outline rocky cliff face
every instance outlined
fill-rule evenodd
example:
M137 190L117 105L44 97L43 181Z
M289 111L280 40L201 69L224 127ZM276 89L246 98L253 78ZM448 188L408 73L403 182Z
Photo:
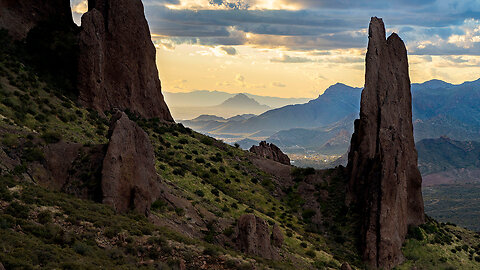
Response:
M130 120L126 114L122 112L117 112L112 118L110 130L111 135L106 154L103 162L102 175L102 181L103 203L111 205L117 212L124 212L133 209L141 213L147 213L150 208L151 203L160 196L160 189L159 180L155 170L155 160L153 147L148 136L137 124Z
M93 108L100 112L107 110L118 109L123 110L128 109L147 118L157 117L165 121L173 121L168 108L161 92L161 87L155 60L156 51L153 45L141 0L89 0L89 11L82 16L82 28L79 39L79 65L78 78L79 100L85 105Z
M29 31L39 23L48 20L54 21L60 24L73 24L72 14L69 1L65 0L44 0L40 1L36 0L0 0L0 28L5 28L13 38L18 40L26 38Z
M238 219L237 226L236 244L240 251L253 255L259 256L268 259L279 259L280 255L275 247L280 247L283 243L283 235L278 227L274 227L272 234L270 234L268 225L266 221L252 214L245 214Z
M410 83L408 68L407 52L403 42L394 32L386 41L383 20L372 17L369 29L369 40L366 63L365 87L362 93L361 102L360 119L355 121L355 131L352 137L347 167L350 173L350 179L347 195L347 202L354 203L358 206L362 218L361 241L363 256L371 267L390 269L404 260L401 249L409 225L418 225L424 223L424 213L421 186L422 179L417 166L417 154L414 143L413 134Z
M273 160L279 162L283 164L290 165L290 161L289 157L280 150L277 146L273 144L267 143L265 141L261 141L263 142L260 142L259 146L252 146L249 151L265 158Z

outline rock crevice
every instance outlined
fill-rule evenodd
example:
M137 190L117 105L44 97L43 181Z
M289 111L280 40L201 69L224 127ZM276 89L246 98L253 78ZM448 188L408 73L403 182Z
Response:
M404 260L401 250L409 225L424 224L424 214L421 190L421 176L417 166L417 154L414 143L413 135L411 95L408 68L407 52L403 42L395 32L386 39L385 28L382 19L374 17L370 21L368 50L366 57L365 85L361 99L360 119L355 120L355 130L352 136L347 168L350 174L350 178L347 193L347 203L353 203L359 208L361 218L361 247L364 259L374 268L390 269Z

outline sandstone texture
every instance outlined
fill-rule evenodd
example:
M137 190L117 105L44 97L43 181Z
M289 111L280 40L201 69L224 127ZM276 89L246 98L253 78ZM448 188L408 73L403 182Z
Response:
M105 154L103 145L98 145L86 146L76 143L61 142L46 145L43 150L44 154L44 160L41 164L37 163L32 164L32 176L40 184L51 189L68 193L84 199L90 199L96 201L101 201L101 177L100 173L103 160Z
M260 142L259 146L253 146L250 148L250 152L254 153L262 157L276 161L286 165L290 165L290 161L289 157L280 150L276 145L263 141L261 142Z
M153 201L159 197L160 193L160 180L156 173L154 164L155 160L153 147L148 136L135 122L131 121L125 113L121 112L117 112L112 118L109 133L111 136L103 163L102 173L102 181L103 203L110 205L118 212L125 212L132 209L138 212L147 214Z
M360 119L355 120L355 130L352 136L347 168L350 174L349 184L347 190L347 203L354 203L360 211L359 215L362 219L361 236L361 247L364 259L373 268L391 269L404 260L401 250L409 225L418 225L424 223L424 212L421 188L422 179L417 166L417 152L415 148L413 134L411 93L406 46L395 32L386 40L385 28L382 20L375 17L370 21L368 50L366 57L366 66L365 85L361 99Z
M54 21L59 24L73 24L70 2L66 0L0 0L0 28L5 28L14 39L19 40L26 38L29 31L43 21Z
M345 263L342 264L340 270L352 270L351 266L349 264L345 262Z
M283 244L284 240L284 236L280 229L280 228L276 222L273 226L271 238L272 245L277 247L281 247Z
M252 214L245 214L240 217L237 223L237 232L235 241L239 250L248 254L262 257L268 259L279 259L280 256L277 250L274 246L279 247L283 241L283 234L280 238L281 233L278 227L272 236L270 233L268 225L266 221ZM274 245L272 245L273 241Z
M112 109L129 110L146 118L158 118L163 121L174 122L161 92L161 86L156 65L156 51L152 41L141 0L89 0L89 11L83 15L81 31L79 35L79 53L78 80L79 100L83 105L93 108L101 113Z

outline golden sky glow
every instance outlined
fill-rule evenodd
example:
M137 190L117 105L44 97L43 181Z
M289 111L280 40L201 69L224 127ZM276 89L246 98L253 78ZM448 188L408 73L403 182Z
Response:
M329 86L338 82L352 86L361 87L364 83L364 54L368 39L367 26L373 9L375 14L384 18L388 32L396 31L406 43L409 52L410 74L412 82L422 82L433 79L456 83L479 79L480 73L480 2L450 0L422 1L401 0L391 1L343 1L348 5L322 0L143 0L154 43L157 49L157 62L163 90L170 92L186 92L198 90L214 90L232 93L245 92L260 95L283 97L302 97L315 98ZM78 24L82 13L87 10L86 0L71 0L75 19Z

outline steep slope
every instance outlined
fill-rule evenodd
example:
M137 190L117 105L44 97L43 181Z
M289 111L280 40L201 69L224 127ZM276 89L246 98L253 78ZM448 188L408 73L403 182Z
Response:
M78 88L79 92L79 99L81 103L102 113L108 110L119 109L123 110L127 109L148 118L156 117L164 121L173 121L162 94L160 82L156 65L155 48L152 42L147 22L145 18L143 5L141 0L98 0L89 2L89 11L82 16L82 27L79 38Z
M381 18L372 17L369 28L369 40L366 59L365 87L362 93L360 112L360 119L355 120L355 130L352 136L347 168L350 178L347 194L347 200L358 207L361 217L361 250L363 257L372 268L391 269L405 260L401 252L401 248L407 234L408 226L416 226L424 223L424 213L421 186L422 179L417 166L417 154L414 143L412 119L410 83L408 68L407 52L403 41L394 33L385 40L385 27Z

